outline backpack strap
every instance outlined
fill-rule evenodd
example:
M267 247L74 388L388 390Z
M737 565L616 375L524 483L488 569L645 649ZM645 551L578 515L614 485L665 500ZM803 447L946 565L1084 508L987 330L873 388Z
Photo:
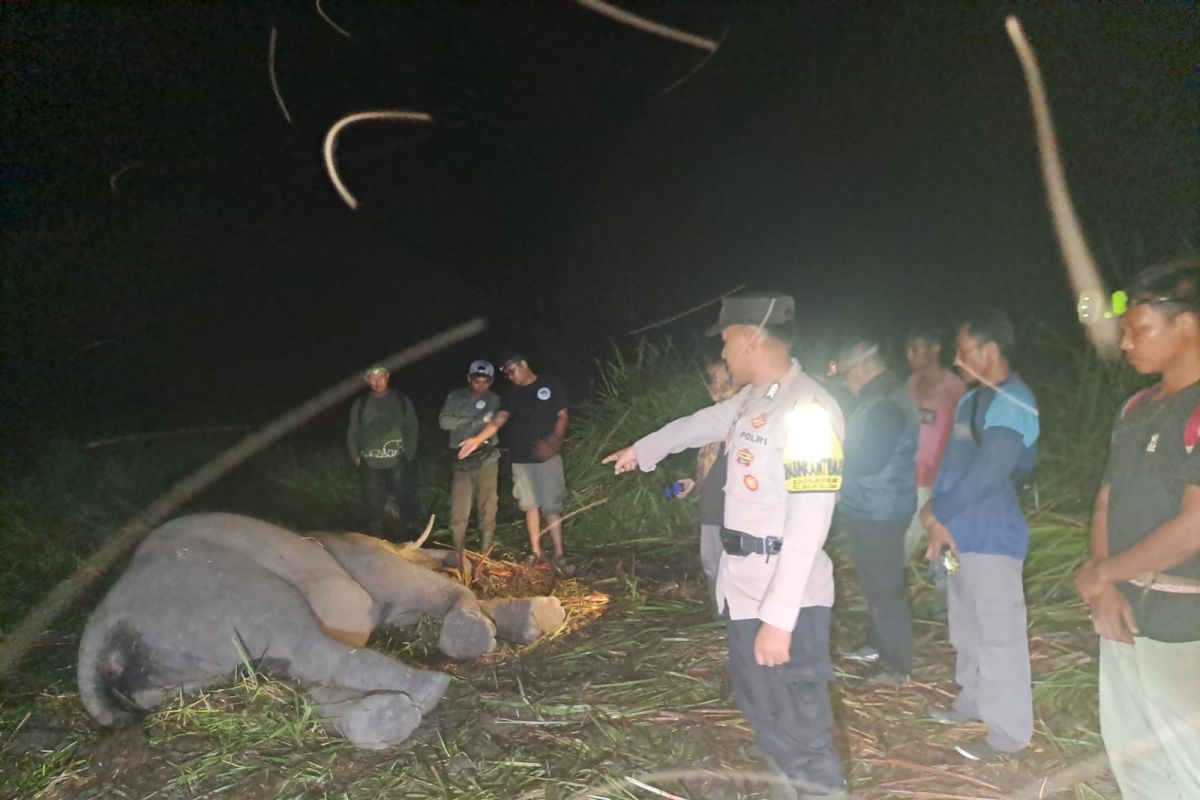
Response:
M1137 392L1129 398L1121 409L1120 416L1122 419L1126 417L1144 401L1153 397L1161 389L1161 384L1155 384L1155 385L1145 388Z

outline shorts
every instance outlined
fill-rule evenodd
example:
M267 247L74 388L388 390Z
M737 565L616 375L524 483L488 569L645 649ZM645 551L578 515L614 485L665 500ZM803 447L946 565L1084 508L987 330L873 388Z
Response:
M565 480L561 455L556 455L546 461L539 463L512 463L513 483L513 495L522 511L539 509L548 514L561 514L566 500Z

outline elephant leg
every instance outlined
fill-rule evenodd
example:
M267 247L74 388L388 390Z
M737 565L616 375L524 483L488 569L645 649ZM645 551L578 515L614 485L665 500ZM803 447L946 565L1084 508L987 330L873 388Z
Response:
M564 622L566 614L559 600L554 597L535 597L522 599L502 598L494 598L480 601L481 609L495 622L496 634L500 639L525 644L529 644L558 628Z
M452 659L467 660L480 657L494 650L496 643L496 626L492 621L481 609L473 598L456 606L443 618L439 642L439 650Z
M367 692L403 692L409 696L422 713L427 713L435 707L447 689L450 679L448 674L412 668L393 658L370 650L351 648L324 636L315 629L310 635L285 639L275 638L269 644L271 656L286 674L308 686L325 686Z
M381 749L400 743L409 737L422 721L422 711L407 694L400 692L364 692L319 685L308 690L316 710L328 732L346 739L356 746L365 749Z

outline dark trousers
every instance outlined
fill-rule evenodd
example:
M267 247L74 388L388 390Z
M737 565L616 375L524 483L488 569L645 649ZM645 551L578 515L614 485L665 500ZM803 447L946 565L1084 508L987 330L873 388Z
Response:
M831 608L807 606L800 611L792 636L789 662L778 667L762 667L755 662L754 642L761 624L757 619L729 620L726 612L731 682L739 707L756 734L758 745L795 784L816 789L835 790L843 786L839 757L833 744L831 732L833 721L828 685L834 676L829 650Z
M368 533L384 538L403 541L415 539L420 531L420 515L417 492L419 485L416 461L401 458L393 467L378 469L362 464L359 469L362 498L362 514ZM388 502L394 503L396 511L394 516L388 514Z
M907 674L911 672L913 655L912 624L906 584L904 540L909 520L891 521L873 521L843 513L842 520L850 541L853 564L858 584L867 602L871 624L868 643L879 652L882 664L888 669Z

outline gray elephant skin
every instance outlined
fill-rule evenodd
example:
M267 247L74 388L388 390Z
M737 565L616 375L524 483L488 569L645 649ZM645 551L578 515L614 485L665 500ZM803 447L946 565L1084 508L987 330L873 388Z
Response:
M395 545L358 533L299 535L263 521L232 514L210 513L181 517L156 528L139 546L127 568L88 619L81 640L77 673L81 701L90 714L105 727L125 723L178 695L230 682L247 664L260 672L297 681L311 696L329 731L363 748L379 749L404 741L443 697L449 682L448 674L414 668L365 646L374 629L412 625L424 616L443 620L439 648L452 659L474 659L493 650L497 637L526 644L559 627L566 615L554 597L478 600L469 588L433 569L456 560L454 552Z

